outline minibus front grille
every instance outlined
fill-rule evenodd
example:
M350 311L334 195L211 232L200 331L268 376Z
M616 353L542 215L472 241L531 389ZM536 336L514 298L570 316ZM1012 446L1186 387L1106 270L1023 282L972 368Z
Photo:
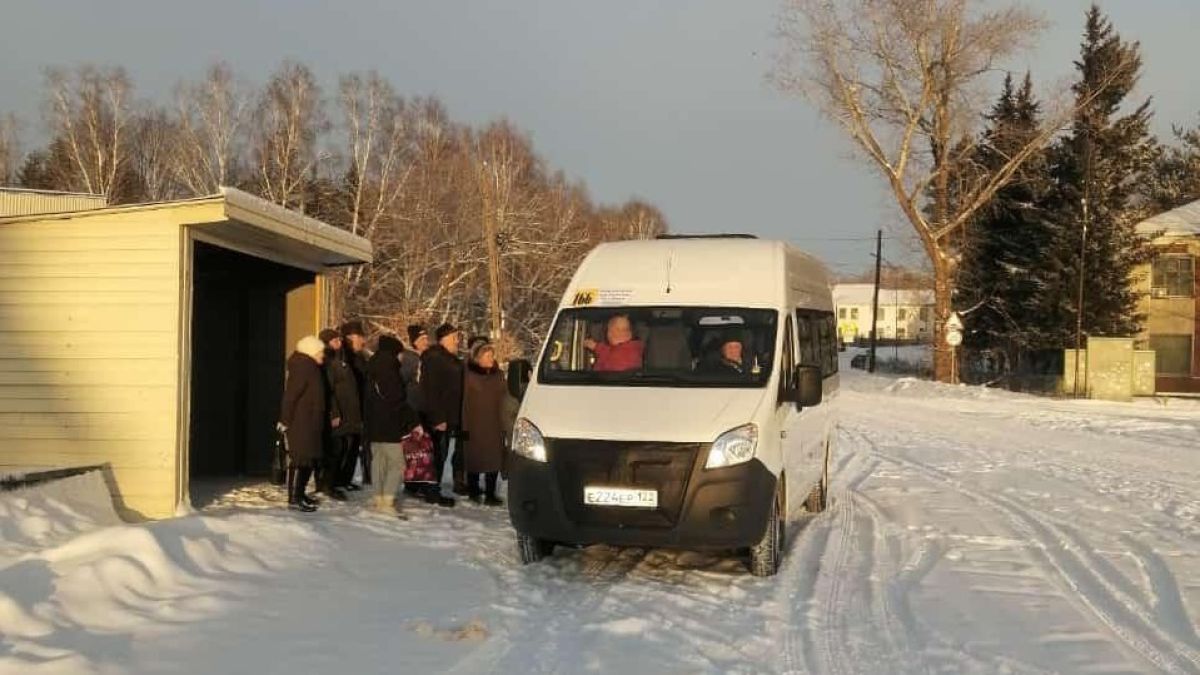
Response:
M707 444L607 441L568 439L547 439L548 452L568 518L578 525L628 527L674 527L679 520L688 483L698 458ZM658 509L585 506L583 499L585 486L619 487L656 490L658 494Z

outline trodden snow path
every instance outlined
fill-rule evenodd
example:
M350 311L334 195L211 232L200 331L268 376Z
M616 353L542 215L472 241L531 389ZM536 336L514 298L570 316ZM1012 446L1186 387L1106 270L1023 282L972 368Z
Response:
M105 515L43 497L0 495L0 673L421 672L481 673L644 672L951 673L1138 672L1200 673L1200 405L1185 401L1123 405L1050 400L849 373L844 377L831 509L789 528L788 554L777 578L750 578L738 561L715 555L595 546L528 567L519 566L505 512L466 505L450 511L410 503L408 523L368 513L357 503L328 505L309 517L280 510L274 488L243 488L200 513L146 525L112 526Z

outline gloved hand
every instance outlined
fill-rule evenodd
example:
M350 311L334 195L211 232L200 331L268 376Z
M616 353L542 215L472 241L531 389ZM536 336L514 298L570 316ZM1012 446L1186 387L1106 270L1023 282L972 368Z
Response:
M277 432L282 433L286 433L288 427L281 422L277 422L276 426L275 428Z

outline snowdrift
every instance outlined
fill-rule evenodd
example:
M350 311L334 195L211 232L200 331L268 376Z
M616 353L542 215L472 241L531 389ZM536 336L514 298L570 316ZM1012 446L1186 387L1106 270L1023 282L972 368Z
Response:
M121 524L101 471L92 471L87 473L8 492L0 492L0 565L23 553L42 549L89 531Z

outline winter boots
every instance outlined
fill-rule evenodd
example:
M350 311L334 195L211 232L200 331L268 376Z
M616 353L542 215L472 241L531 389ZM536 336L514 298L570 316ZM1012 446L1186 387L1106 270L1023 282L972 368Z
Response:
M306 492L307 485L312 475L312 469L305 467L289 469L288 482L288 509L306 513L310 513L317 510L315 503L307 497Z
M475 503L490 506L502 506L504 502L496 496L498 485L498 472L489 472L484 474L472 473L467 473L467 486L470 500ZM481 490L480 483L482 477L484 481L484 486Z
M401 520L407 521L408 517L402 513L396 501L395 497L389 496L377 496L372 499L372 509L382 514L393 516Z
M435 485L431 485L424 491L424 498L427 503L447 508L456 506L456 500L452 497L443 495L439 486Z

